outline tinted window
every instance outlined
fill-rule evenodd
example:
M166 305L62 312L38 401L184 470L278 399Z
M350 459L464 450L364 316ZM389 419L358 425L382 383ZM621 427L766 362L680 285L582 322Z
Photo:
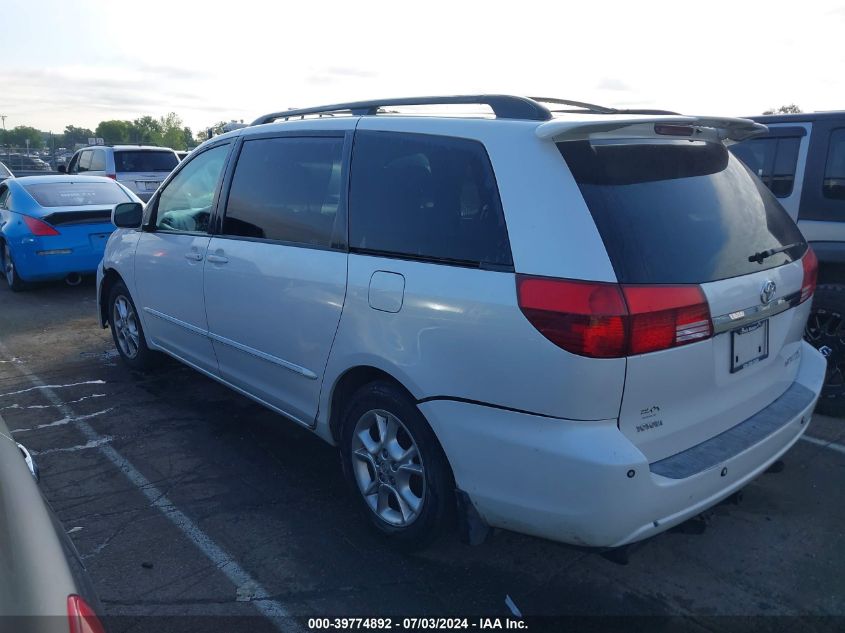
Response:
M164 187L159 196L156 211L156 227L161 230L187 232L207 232L214 198L229 149L229 145L225 144L208 150L196 156Z
M572 171L601 235L618 278L621 283L702 283L751 273L781 265L801 257L805 251L804 241L795 224L767 188L719 143L679 141L657 142L616 142L594 143L578 141L558 143L558 148ZM761 264L750 262L749 257L757 252L794 243L801 245L768 258Z
M776 197L787 197L791 194L793 189L800 141L800 137L782 137L780 138L766 138L754 139L733 145L730 149L738 157L772 190Z
M838 199L840 200L845 199L845 128L841 128L833 131L830 137L829 146L824 176L823 187L823 195L828 198Z
M170 172L176 167L179 161L174 152L168 151L142 150L126 151L115 151L114 156L115 164L117 172Z
M356 136L352 160L350 199L350 247L370 251L473 265L485 264L511 266L512 262L506 227L492 168L483 146L475 141L445 137L381 132L358 132Z
M341 194L342 138L279 138L244 141L235 171L228 199L223 229L225 235L277 240L319 246L330 247L335 243L336 223Z
M116 183L104 182L83 183L79 182L56 182L24 185L25 190L33 197L40 206L49 207L95 205L111 205L132 200Z
M91 168L92 151L83 151L80 156L79 162L77 167L78 173L88 172Z
M105 152L102 150L96 150L92 152L91 162L89 169L92 171L105 171Z

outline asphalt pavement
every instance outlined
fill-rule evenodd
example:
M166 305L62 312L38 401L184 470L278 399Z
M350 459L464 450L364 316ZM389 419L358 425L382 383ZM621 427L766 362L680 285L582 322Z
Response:
M439 616L508 617L516 610L527 616L651 616L648 623L681 618L690 626L712 631L735 620L724 616L752 616L751 622L786 622L794 628L838 625L845 614L845 509L845 420L815 416L807 434L785 457L783 472L764 475L746 488L740 505L721 505L707 514L707 529L699 535L672 531L649 540L622 566L590 552L500 530L481 546L469 547L450 534L419 554L398 553L369 531L340 473L337 451L301 428L190 369L169 360L149 376L130 371L118 360L109 331L98 328L93 280L79 286L45 285L17 294L0 287L0 411L16 439L32 450L41 469L41 488L69 532L94 581L114 631L163 630L234 630L249 621L249 630L309 628L309 618L364 617L394 618Z

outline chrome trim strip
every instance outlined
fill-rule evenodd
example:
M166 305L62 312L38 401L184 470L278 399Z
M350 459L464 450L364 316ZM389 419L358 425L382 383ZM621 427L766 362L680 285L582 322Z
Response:
M279 366L312 380L318 379L318 375L312 371L306 368L242 344L227 338L202 329L148 307L144 307L144 311L163 320L182 327L196 334L211 339L211 340L234 348L238 350Z
M36 482L40 481L40 473L39 469L32 456L28 449L23 445L19 443L16 443L24 458L24 460L32 476L36 481Z
M777 315L800 304L801 291L798 291L774 300L770 304L754 306L723 315L713 317L714 335L730 331L748 324Z
M206 335L214 341L224 344L268 362L273 363L299 374L309 379L314 380L318 378L317 374L303 367L285 360L255 349L219 335L210 332Z
M207 331L176 318L145 306L144 311L163 320L182 327L198 335L207 337L208 333Z

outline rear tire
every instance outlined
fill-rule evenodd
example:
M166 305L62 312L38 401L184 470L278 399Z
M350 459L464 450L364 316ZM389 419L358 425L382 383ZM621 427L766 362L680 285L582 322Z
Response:
M342 416L340 449L343 471L362 510L375 530L393 544L404 550L421 549L435 539L451 522L455 513L455 486L451 469L440 445L421 412L403 390L391 382L380 380L361 387L349 400Z
M814 297L810 315L805 332L805 339L812 345L826 355L828 363L825 381L816 409L821 414L845 418L845 285L825 284L817 287Z
M159 359L157 353L149 349L146 343L142 325L135 305L128 290L122 281L117 281L110 290L108 304L108 320L114 342L122 361L131 368L140 371L145 371L154 367Z
M26 289L26 283L22 280L18 274L10 248L6 242L2 243L2 260L4 276L9 287L14 292L19 292Z

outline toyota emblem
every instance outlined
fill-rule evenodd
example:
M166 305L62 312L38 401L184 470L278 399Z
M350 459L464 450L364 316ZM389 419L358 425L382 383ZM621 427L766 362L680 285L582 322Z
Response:
M760 295L761 302L765 305L770 303L774 297L776 290L776 286L775 282L771 280L767 280L762 287Z

